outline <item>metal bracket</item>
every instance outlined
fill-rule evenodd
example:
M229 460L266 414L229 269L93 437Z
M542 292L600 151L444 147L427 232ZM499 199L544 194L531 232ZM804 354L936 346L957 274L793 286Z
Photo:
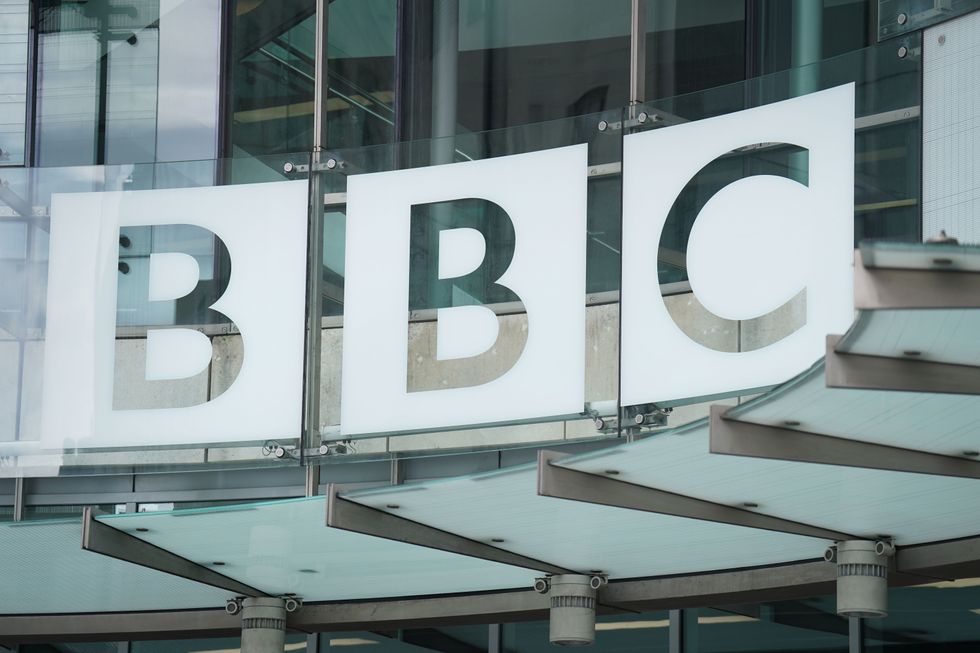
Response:
M82 518L82 549L162 572L226 590L241 595L253 597L266 596L263 592L161 548L135 536L96 520L92 507L84 507Z
M835 351L842 336L830 335L827 339L825 362L826 384L830 388L865 389L907 392L936 393L968 395L980 395L980 367L915 359L857 354Z
M837 531L768 515L637 484L552 464L567 455L552 451L538 451L538 495L672 516L832 540L855 539L852 535Z
M662 121L661 117L655 114L650 114L645 111L640 111L634 118L630 118L626 120L611 122L604 120L600 120L597 126L598 131L603 132L613 132L636 127L653 124Z
M980 463L972 460L792 429L746 422L723 416L730 406L713 405L710 410L709 447L710 453L778 460L955 477L980 479Z
M327 490L326 526L330 527L467 556L504 564L555 574L578 573L571 570L517 554L443 530L404 518L342 498L336 485L330 484Z

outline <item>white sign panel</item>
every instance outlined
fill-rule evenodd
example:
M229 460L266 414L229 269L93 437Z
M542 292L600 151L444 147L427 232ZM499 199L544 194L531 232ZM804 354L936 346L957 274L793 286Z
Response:
M843 333L853 321L854 85L850 84L809 95L722 116L624 137L623 161L622 338L621 391L623 405L636 405L720 394L782 383L823 357L826 334ZM749 320L767 315L804 291L806 304L806 323L787 337L759 350L735 353L715 351L689 338L671 318L659 289L657 251L670 208L684 187L705 165L740 147L776 143L790 144L805 149L807 184L776 176L750 176L730 184L710 199L694 222L686 255L691 288L699 302L711 313L728 320Z
M576 414L584 406L586 201L587 145L582 145L458 164L354 176L348 180L348 198L341 428L344 435L415 430ZM482 385L410 392L407 386L408 316L410 256L410 215L412 206L470 198L488 200L502 208L514 225L515 247L512 263L496 282L512 291L522 300L527 316L527 341L517 362L502 375ZM438 359L474 356L494 345L498 328L497 316L488 308L478 305L441 308L437 311ZM453 229L440 234L439 276L443 279L461 276L479 265L487 249L478 232L471 229Z
M128 447L212 443L298 437L301 427L305 297L307 182L301 181L219 187L53 195L52 205L42 418L42 444L47 448ZM221 296L208 308L230 319L242 334L243 360L237 375L223 393L199 404L177 408L115 409L113 403L120 228L182 225L205 230L225 244L231 263L230 281ZM181 327L147 328L145 378L148 382L188 378L207 369L213 357L212 343L201 332ZM188 294L205 274L192 257L176 250L150 254L147 302L173 300Z

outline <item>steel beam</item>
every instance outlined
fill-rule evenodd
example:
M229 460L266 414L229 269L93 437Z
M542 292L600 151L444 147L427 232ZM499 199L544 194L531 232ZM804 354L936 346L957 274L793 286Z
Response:
M709 449L710 453L809 463L976 479L980 479L980 462L949 456L774 426L746 422L724 417L730 406L711 405L709 432Z
M832 540L862 539L858 536L781 518L624 481L618 479L585 472L554 464L566 454L549 451L538 451L538 495L672 516Z
M980 395L980 367L914 359L857 354L835 351L840 336L829 335L827 339L825 366L827 388L864 389L911 392Z
M326 525L330 527L467 556L553 574L580 573L562 567L514 553L474 540L342 498L336 485L330 484L327 491L327 506Z
M854 288L855 308L861 310L904 309L980 308L980 273L942 269L917 269L865 268L861 251L855 251Z
M603 603L640 611L742 604L805 598L834 592L836 567L821 560L717 572L614 581L602 589ZM304 604L303 609L288 616L288 628L309 632L320 632L497 623L547 619L548 597L528 589L518 590L395 599ZM102 641L227 636L240 632L240 617L226 614L223 609L155 612L59 615L12 615L0 617L0 643L67 641ZM963 578L980 576L980 535L972 538L899 548L896 560L897 573L888 575L891 587L923 583L923 575L935 578ZM616 609L599 606L599 613L610 613Z
M82 546L84 550L100 554L144 567L229 591L234 594L253 597L264 596L263 592L175 554L130 534L107 525L95 518L91 507L84 507L82 519Z

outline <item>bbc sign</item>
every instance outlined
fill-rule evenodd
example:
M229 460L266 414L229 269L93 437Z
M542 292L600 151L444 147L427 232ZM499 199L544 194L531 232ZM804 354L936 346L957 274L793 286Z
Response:
M301 430L307 185L302 181L225 187L61 195L53 197L42 432L44 443L58 449L69 437L80 447L163 445L247 441L296 436ZM350 176L347 201L341 433L348 437L544 418L581 413L585 403L586 144L451 165ZM822 355L825 335L845 331L852 321L854 88L851 84L762 107L624 137L620 389L623 405L673 401L774 385L804 370ZM117 247L120 228L188 224L221 239L231 260L230 282L210 307L240 329L244 351L241 368L226 391L202 404L164 409L119 408L113 405ZM421 390L407 387L411 207L465 199L491 201L509 218L515 242L511 263L495 282L522 302L527 318L526 342L510 369L478 386ZM763 143L781 143L799 147L804 180L766 174L745 177L719 190L701 209L690 235L686 261L693 293L708 312L733 321L768 315L802 293L806 304L805 324L770 346L738 353L716 351L690 338L673 320L660 296L656 252L669 211L683 188L704 166L736 149ZM495 346L499 318L487 306L471 305L436 309L436 360L472 359ZM206 369L213 356L208 339L189 328L148 329L145 347L146 380L187 378ZM152 251L146 293L148 302L172 300L192 292L201 278L194 259L178 251ZM438 277L447 281L467 275L483 263L487 245L477 229L453 228L439 231Z

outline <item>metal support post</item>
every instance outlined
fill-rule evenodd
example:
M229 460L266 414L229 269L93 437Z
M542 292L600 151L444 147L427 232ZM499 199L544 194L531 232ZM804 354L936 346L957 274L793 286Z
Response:
M863 645L865 625L863 619L858 617L850 617L848 620L848 653L862 653L864 649Z
M327 66L327 43L329 19L329 0L316 0L315 60L314 109L314 145L309 176L309 196L306 311L306 337L304 365L304 395L303 422L300 449L304 451L320 446L320 383L323 243L324 188L321 161L325 156L327 144L327 101L328 89ZM316 495L319 484L319 469L311 466L307 469L306 496Z
M489 624L488 641L487 653L504 653L503 640L503 624Z
M15 478L13 512L13 521L17 522L22 521L24 517L25 501L25 492L24 494L25 480L22 476Z
M646 22L645 17L647 0L632 0L631 5L630 63L630 95L629 99L630 111L630 118L634 118L634 106L646 102L645 58L646 46Z
M454 158L457 115L457 99L458 91L457 76L459 41L459 7L458 0L433 0L433 10L432 97L432 124L431 165L452 163Z

